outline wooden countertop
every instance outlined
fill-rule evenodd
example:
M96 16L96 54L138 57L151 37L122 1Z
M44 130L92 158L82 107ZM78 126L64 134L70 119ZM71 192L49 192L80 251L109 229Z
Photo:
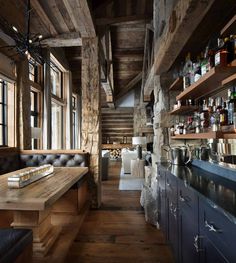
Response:
M75 184L80 178L88 172L88 167L61 167L59 168L55 167L53 173L29 185L19 189L13 189L9 188L7 184L7 180L9 176L14 174L14 172L8 173L0 176L0 209L9 210L25 210L34 211L43 210L50 206L57 200L65 193L69 190L71 186Z

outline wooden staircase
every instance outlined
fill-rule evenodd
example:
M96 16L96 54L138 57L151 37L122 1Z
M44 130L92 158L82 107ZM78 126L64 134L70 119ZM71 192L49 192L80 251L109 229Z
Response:
M113 142L124 143L130 143L132 142L133 132L133 108L124 108L120 109L102 109L102 143L104 144L108 143L112 144Z

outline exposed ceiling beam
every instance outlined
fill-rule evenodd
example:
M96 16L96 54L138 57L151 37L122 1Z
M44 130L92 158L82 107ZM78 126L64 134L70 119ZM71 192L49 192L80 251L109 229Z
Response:
M98 18L96 20L96 25L100 26L109 25L114 24L112 25L117 25L129 22L140 22L144 21L146 22L150 20L151 18L151 14L150 16L144 15L133 15L131 16L113 17L108 18L110 17Z
M122 91L119 93L118 94L116 97L116 99L118 99L125 95L131 90L132 90L137 83L142 79L142 72L139 73L130 81L129 82L123 89L122 87Z
M52 38L43 39L41 42L41 43L43 46L56 47L67 47L78 46L82 46L82 40L79 32L75 32L71 33L66 33L58 35Z
M99 10L106 8L106 6L107 6L113 2L115 0L105 0L103 3L99 4L95 7L95 13L98 9Z
M87 0L62 0L65 5L66 8L72 21L77 32L81 32L81 37L89 38L87 37L95 37L96 35L92 17Z
M0 39L2 39L6 44L7 45L12 46L16 45L16 44L15 40L8 35L6 34L0 29Z
M43 9L38 0L31 0L31 5L34 10L38 15L40 19L45 26L48 30L52 36L57 35L58 33L53 24Z

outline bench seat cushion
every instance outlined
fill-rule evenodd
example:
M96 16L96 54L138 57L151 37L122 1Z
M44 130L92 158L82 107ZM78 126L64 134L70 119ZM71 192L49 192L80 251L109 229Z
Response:
M0 229L0 263L9 263L14 262L19 255L23 252L26 247L32 243L33 239L32 231L31 230L23 229L14 229L9 228L5 229Z

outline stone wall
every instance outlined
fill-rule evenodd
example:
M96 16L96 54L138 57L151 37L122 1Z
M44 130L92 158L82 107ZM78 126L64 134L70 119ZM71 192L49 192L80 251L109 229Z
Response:
M140 89L136 89L135 92L134 112L134 118L133 116L134 121L133 126L133 130L134 136L141 136L142 134L142 128L145 128L146 126L146 121L147 123L146 116L146 112L145 103L144 105L141 101L140 103Z

